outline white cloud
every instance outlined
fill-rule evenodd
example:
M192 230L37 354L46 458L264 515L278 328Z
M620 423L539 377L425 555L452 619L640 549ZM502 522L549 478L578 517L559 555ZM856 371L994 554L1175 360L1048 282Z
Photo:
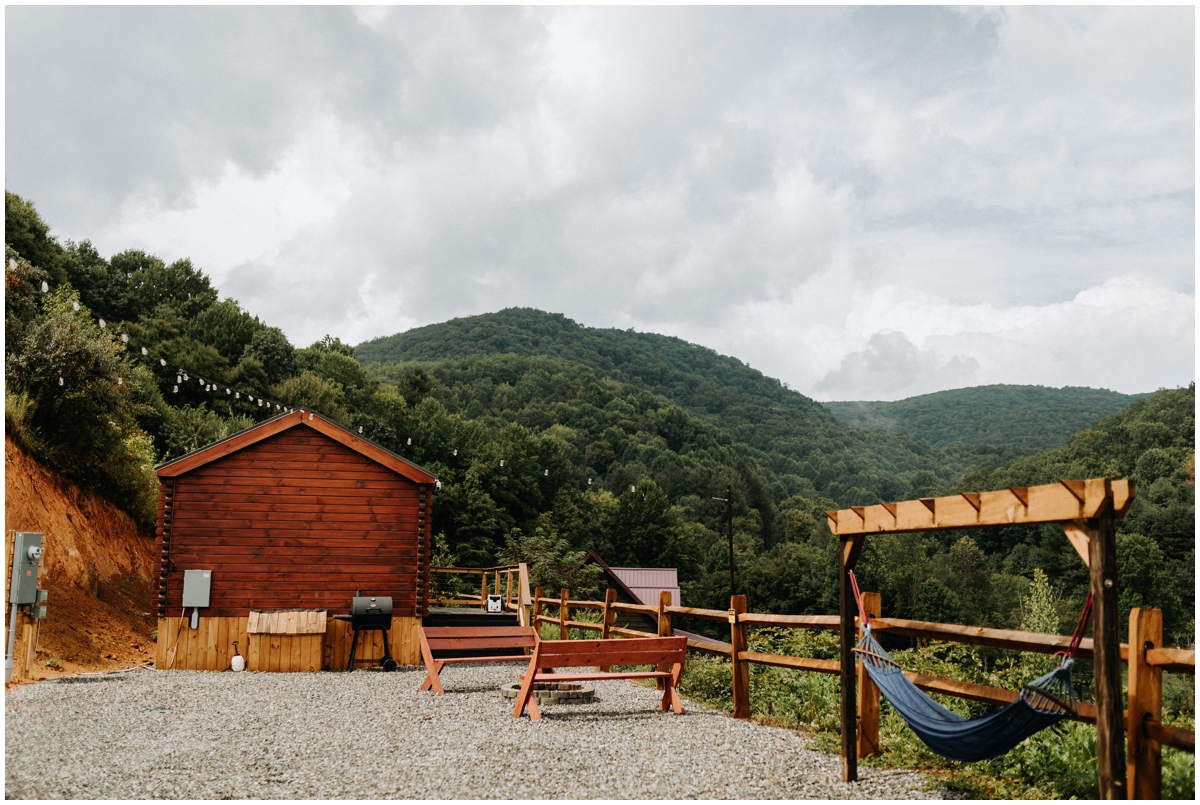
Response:
M1194 357L1194 13L1190 8L444 8L9 9L7 24L8 187L32 198L60 237L91 238L106 252L137 246L171 259L190 255L229 294L303 344L330 332L353 342L441 320L520 304L564 313L587 324L667 332L731 353L805 392L865 397L918 393L965 381L1069 383L1137 390L1191 380ZM1084 333L1106 348L1109 358L1060 361L1048 345Z

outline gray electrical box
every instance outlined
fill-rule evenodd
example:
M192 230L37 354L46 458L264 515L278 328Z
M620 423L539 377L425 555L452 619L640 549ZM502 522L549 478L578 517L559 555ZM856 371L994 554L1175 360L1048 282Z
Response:
M209 607L212 570L185 570L182 606L186 608L205 608Z
M38 571L42 554L42 534L31 532L15 532L12 577L10 583L10 603L17 605L34 604L37 600Z

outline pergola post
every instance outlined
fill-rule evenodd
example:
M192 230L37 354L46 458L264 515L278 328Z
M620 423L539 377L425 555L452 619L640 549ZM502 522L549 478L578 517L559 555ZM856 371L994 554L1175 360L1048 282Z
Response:
M841 744L842 778L844 782L857 782L857 723L856 674L853 650L856 640L856 606L849 575L855 566L861 553L864 536L855 536L842 539L839 554L840 603L840 666Z
M1126 767L1123 724L1122 683L1118 615L1118 588L1113 510L1110 501L1100 512L1098 517L1088 520L1090 535L1090 568L1093 609L1094 681L1097 710L1097 767L1099 794L1102 799L1126 799Z

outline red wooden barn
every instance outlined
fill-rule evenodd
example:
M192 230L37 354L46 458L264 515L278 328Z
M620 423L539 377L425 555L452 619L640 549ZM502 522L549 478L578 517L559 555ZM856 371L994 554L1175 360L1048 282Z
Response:
M403 664L419 663L416 628L427 611L430 545L428 529L435 478L423 468L312 412L299 411L275 418L160 466L157 537L162 562L156 567L159 668L228 669L235 639L251 670L303 670L344 666L348 657L347 625L326 616L348 613L353 595L390 596L394 603L391 643L394 659ZM200 610L199 628L191 629L182 599L186 570L211 571L209 606ZM382 639L361 641L359 656L382 653ZM297 610L292 613L260 614L280 610Z

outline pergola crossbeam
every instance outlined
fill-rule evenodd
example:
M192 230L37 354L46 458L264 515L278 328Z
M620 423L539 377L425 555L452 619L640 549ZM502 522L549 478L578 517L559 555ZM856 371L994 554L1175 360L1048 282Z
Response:
M1064 523L1095 518L1110 500L1116 517L1122 517L1136 494L1134 483L1129 479L1113 480L1094 478L1028 487L1022 487L847 508L837 511L827 511L828 525L833 535L844 536L936 530L1017 524Z

